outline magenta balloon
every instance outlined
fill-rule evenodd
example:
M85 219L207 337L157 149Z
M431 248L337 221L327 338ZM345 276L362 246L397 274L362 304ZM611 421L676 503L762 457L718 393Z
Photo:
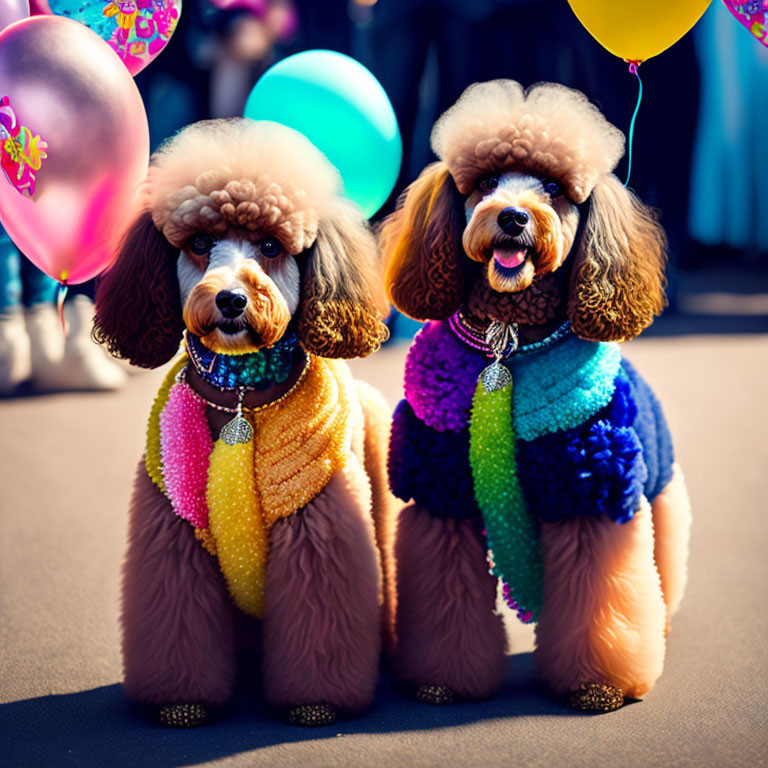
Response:
M18 23L0 33L0 96L7 96L19 123L47 143L47 157L36 172L36 188L32 198L20 194L4 175L0 174L0 220L13 241L37 266L53 278L73 284L89 280L111 264L122 229L136 202L137 188L147 171L149 150L148 124L141 97L128 70L107 43L85 26L73 20L55 16L35 16Z
M0 31L15 21L27 18L30 14L29 0L0 0Z

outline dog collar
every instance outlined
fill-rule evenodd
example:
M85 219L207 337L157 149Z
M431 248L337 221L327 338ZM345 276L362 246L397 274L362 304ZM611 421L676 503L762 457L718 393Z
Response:
M253 353L230 355L215 352L206 347L196 335L186 332L186 348L192 365L205 382L223 391L230 391L247 389L262 390L287 381L296 358L296 351L299 347L298 337L295 332L290 332L270 347L263 348Z
M487 357L491 359L499 358L504 359L513 355L527 354L543 350L560 341L572 333L569 321L566 321L548 336L536 342L523 345L517 344L517 326L513 323L506 326L510 331L502 344L503 349L495 349L488 341L488 327L484 327L472 321L466 314L463 309L458 309L448 320L448 326L452 334L460 341L467 346L482 353Z

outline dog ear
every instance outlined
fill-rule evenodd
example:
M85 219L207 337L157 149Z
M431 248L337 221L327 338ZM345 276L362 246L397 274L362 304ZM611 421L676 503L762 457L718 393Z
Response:
M417 320L441 320L450 316L461 304L464 294L464 277L460 261L463 250L461 243L462 213L458 192L446 165L440 161L427 167L407 189L398 202L398 209L384 221L379 234L383 257L386 264L385 285L391 302L405 314Z
M595 341L621 341L635 338L664 309L665 299L666 236L653 210L646 206L612 174L605 174L598 182L591 194L588 213L574 261L568 305L568 315L574 332L582 338Z
M96 293L96 308L93 336L97 342L104 343L112 354L141 367L150 368L158 367L171 359L178 350L184 328L176 269L177 251L155 227L149 211L140 214L123 237L115 263L99 280Z
M366 356L377 349L388 336L388 330L381 320L388 312L389 307L382 286L380 261L375 239L361 211L347 201L339 199L333 205L329 213L321 219L315 244L306 252L302 275L301 301L298 320L298 332L303 345L308 351L325 358L349 358Z

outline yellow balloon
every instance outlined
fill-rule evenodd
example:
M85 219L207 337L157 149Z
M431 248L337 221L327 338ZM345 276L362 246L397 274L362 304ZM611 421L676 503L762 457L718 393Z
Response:
M690 30L703 14L711 0L567 0L580 22L601 45L616 56L629 61L641 62L666 50Z

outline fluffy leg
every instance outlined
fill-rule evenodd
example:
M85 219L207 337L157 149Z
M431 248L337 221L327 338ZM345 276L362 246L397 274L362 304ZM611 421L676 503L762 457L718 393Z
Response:
M394 545L394 531L397 513L401 505L390 491L387 472L387 457L389 436L392 415L391 410L378 390L363 382L356 382L358 394L363 409L365 422L364 464L371 483L374 522L377 542L381 556L384 582L384 607L382 619L385 641L391 653L394 643L394 625L395 601L393 549Z
M129 545L123 573L122 618L125 689L129 697L138 703L154 705L183 704L221 705L230 697L235 681L233 607L215 561L194 537L192 528L173 513L167 500L147 475L142 462L138 470L130 512Z
M506 672L505 633L501 619L495 612L497 579L489 574L485 548L474 521L437 518L415 504L402 510L398 523L395 544L397 579L396 647L393 662L396 673L405 681L415 686L446 686L461 697L480 698L492 695L502 683Z
M630 697L641 697L650 689L662 671L665 646L664 635L665 611L659 576L653 560L653 528L649 504L644 499L633 520L620 525L604 517L582 517L542 526L542 552L544 572L543 605L536 631L537 645L534 657L545 681L560 695L575 690L583 683L609 685Z
M278 521L272 529L267 575L265 618L263 627L264 687L267 700L276 707L283 709L320 705L347 712L361 711L371 703L377 682L380 647L380 575L370 510L370 488L364 471L352 456L346 469L336 474L320 495L301 512Z
M688 546L691 522L691 506L683 476L679 466L675 464L672 479L652 503L652 512L655 538L654 557L661 579L662 590L667 608L667 622L676 611L682 599L687 579Z

